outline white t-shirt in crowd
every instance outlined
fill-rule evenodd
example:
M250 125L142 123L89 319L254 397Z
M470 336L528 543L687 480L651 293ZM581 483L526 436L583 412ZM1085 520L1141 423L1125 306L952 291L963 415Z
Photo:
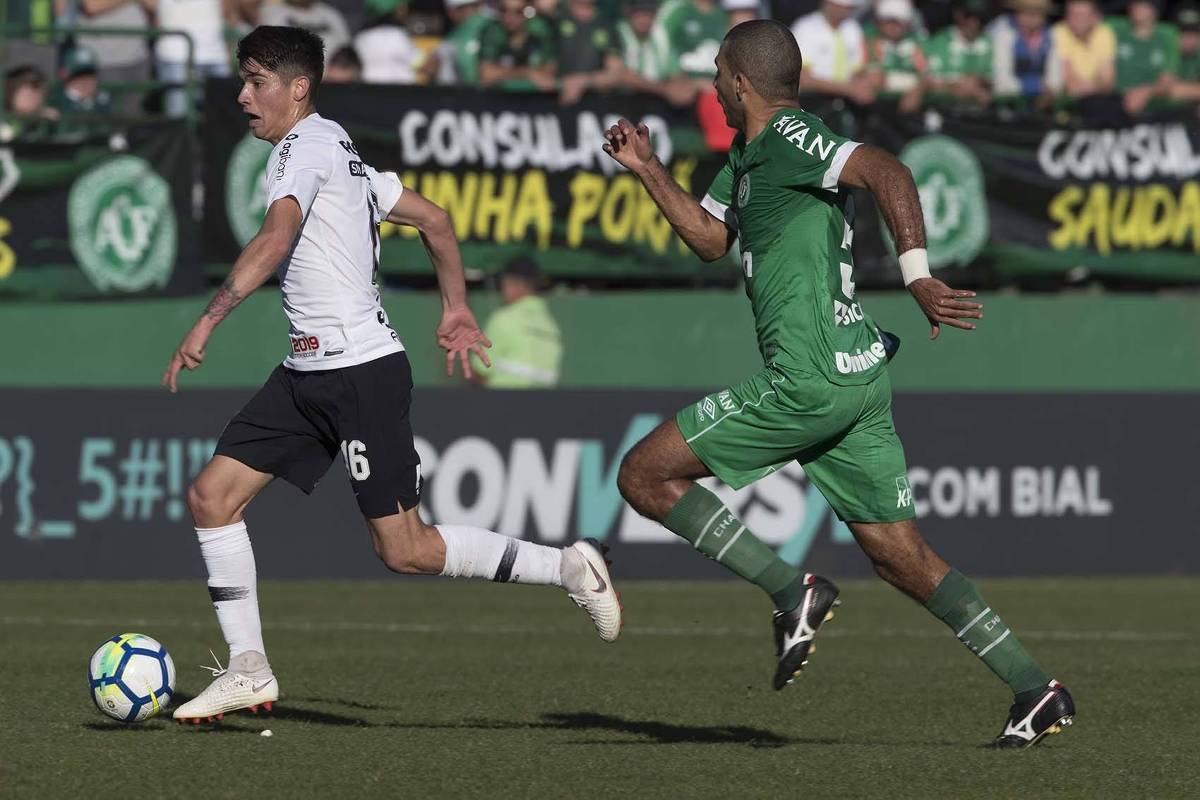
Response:
M297 123L272 151L266 168L267 207L281 198L294 197L304 215L295 247L279 268L283 305L290 327L291 350L283 365L295 370L308 371L341 368L363 363L405 349L398 336L391 328L381 304L376 275L379 253L379 226L404 192L400 181L393 173L383 174L364 164L343 127L314 113Z
M354 47L362 63L362 77L364 82L378 84L411 84L416 82L416 70L425 55L402 27L390 24L377 26L360 32L354 39Z
M156 11L157 28L164 30L182 30L191 35L194 46L194 59L196 64L215 64L226 63L230 60L223 36L223 20L220 0L157 0ZM182 63L187 61L187 44L181 36L166 35L158 38L154 53L159 60Z
M320 0L307 7L295 6L284 3L263 6L260 15L260 25L299 27L321 36L325 46L325 61L326 65L335 52L350 43L351 37L348 25L343 15L334 7Z
M858 21L852 17L845 20L835 29L824 15L818 10L797 19L792 26L792 32L799 46L804 70L820 80L847 81L866 63L864 33Z

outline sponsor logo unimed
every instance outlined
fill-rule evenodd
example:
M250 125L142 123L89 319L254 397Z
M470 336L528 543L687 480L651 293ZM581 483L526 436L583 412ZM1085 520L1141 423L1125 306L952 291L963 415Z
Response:
M840 352L835 353L836 368L840 374L853 374L867 371L886 359L886 352L882 342L876 341L866 350L857 349L854 353Z

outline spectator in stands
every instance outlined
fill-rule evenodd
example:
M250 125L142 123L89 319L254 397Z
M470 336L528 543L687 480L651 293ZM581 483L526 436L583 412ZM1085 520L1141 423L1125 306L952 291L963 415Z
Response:
M871 103L875 97L875 84L864 71L866 50L864 32L854 15L860 5L859 0L823 0L819 9L796 20L791 29L799 45L803 61L800 90L844 97L863 105Z
M744 22L764 17L761 0L722 0L722 6L728 15L727 26L731 28Z
M925 50L929 67L927 83L932 99L982 107L990 104L993 60L991 39L983 35L985 19L988 12L987 0L966 0L953 9L953 25L935 34L928 42Z
M1167 25L1160 22L1157 0L1133 0L1128 5L1126 19L1113 21L1112 25L1116 38L1116 89L1121 92L1125 112L1132 116L1140 115L1151 103L1168 98L1178 66L1179 51L1175 32Z
M1110 94L1115 86L1115 63L1116 41L1112 29L1104 23L1095 0L1067 0L1064 18L1053 27L1054 48L1063 68L1065 95L1075 99Z
M475 381L490 388L520 389L551 388L558 383L563 351L560 330L539 290L544 282L538 263L528 258L515 258L506 263L500 275L500 289L504 305L491 314L483 328L493 344L488 352L492 365L490 369L475 361Z
M1178 30L1178 39L1180 59L1177 79L1173 85L1171 95L1173 99L1184 101L1200 101L1200 6L1193 2L1186 2L1177 7L1174 19Z
M409 34L406 27L408 0L373 0L371 6L385 12L355 36L353 45L361 60L363 82L375 84L411 84L417 81L418 72L425 58L423 51L418 47Z
M426 82L436 81L443 84L478 85L481 37L482 31L491 20L482 0L445 0L446 12L454 27L422 65L422 76Z
M715 58L728 27L729 15L716 0L668 0L659 9L653 34L660 48L666 55L668 76L681 76L691 80L697 92L711 91L713 78L716 72Z
M330 58L322 79L322 84L351 84L363 82L363 66L358 54L353 46L346 46L335 52Z
M866 35L867 60L866 73L873 84L877 97L897 101L901 113L912 113L920 109L927 60L912 30L914 10L910 0L880 0L875 7L876 27Z
M624 7L624 17L617 25L616 29L622 70L618 85L624 88L658 95L674 105L687 105L695 99L698 90L691 79L678 74L668 79L668 54L663 50L661 37L655 35L655 22L658 9L658 0L626 0Z
M992 26L993 78L993 90L997 96L1022 98L1039 106L1046 106L1054 96L1062 91L1062 63L1055 53L1048 17L1055 9L1051 0L1010 0L1008 6L1013 12L998 19Z
M48 89L46 75L34 66L22 65L8 69L4 78L5 95L4 108L6 118L0 125L0 141L7 142L19 137L32 138L44 138L51 133L54 121L60 116L56 110L46 105Z
M318 35L323 39L325 46L325 59L327 65L332 53L351 43L350 30L342 13L335 7L321 0L284 0L280 3L265 5L261 8L258 25L301 27Z
M227 77L231 75L230 58L224 39L222 1L218 0L155 0L152 6L156 26L163 30L182 30L192 38L192 56L195 68L194 77L200 89L207 77ZM162 35L155 42L155 52L157 79L181 86L187 81L188 43L182 37L174 35ZM177 118L185 116L188 110L188 93L183 87L167 91L164 111L168 116Z
M81 33L75 37L76 44L91 51L95 57L97 79L101 82L144 82L151 78L148 38L142 35L106 35L99 33ZM56 21L62 25L97 30L104 28L136 29L149 31L149 12L155 0L56 0ZM139 91L124 92L118 109L124 114L136 114L141 111L143 92Z
M97 58L88 48L77 46L64 53L59 72L59 84L50 96L50 105L62 116L55 130L58 136L68 138L82 138L98 127L97 120L89 120L85 116L106 114L112 111L111 96L99 86ZM84 115L84 119L72 118L77 115Z
M556 64L552 31L544 18L538 16L535 10L523 0L499 0L499 20L491 20L480 31L480 45L479 82L481 86L496 86L509 90L527 91L531 90L552 91L556 86Z
M655 19L658 8L658 0L625 0L623 18L618 22L617 31L622 62L627 71L649 82L663 82L667 75L666 55L661 46L661 41L653 35Z
M557 65L561 86L560 101L567 105L576 103L587 90L608 90L619 83L623 73L616 30L599 16L596 0L567 0L563 12L552 24L556 27L558 56Z

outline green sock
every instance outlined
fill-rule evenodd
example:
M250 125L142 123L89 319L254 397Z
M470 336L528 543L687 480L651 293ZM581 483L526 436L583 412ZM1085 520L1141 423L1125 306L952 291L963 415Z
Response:
M1000 618L983 599L971 581L955 569L951 569L941 581L925 605L928 610L955 631L958 638L1010 687L1019 702L1029 699L1044 689L1050 678L1032 658Z
M758 539L732 514L714 494L699 485L693 485L671 510L663 522L667 528L688 541L699 551L769 594L778 609L788 612L799 605L804 595L803 573L780 559L773 550Z

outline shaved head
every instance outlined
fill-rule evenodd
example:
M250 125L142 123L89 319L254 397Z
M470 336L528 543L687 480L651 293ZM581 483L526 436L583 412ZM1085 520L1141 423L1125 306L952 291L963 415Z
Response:
M744 22L731 29L726 35L722 46L728 66L732 72L741 74L764 100L771 102L794 102L798 96L802 62L800 50L791 31L778 21L761 19Z

